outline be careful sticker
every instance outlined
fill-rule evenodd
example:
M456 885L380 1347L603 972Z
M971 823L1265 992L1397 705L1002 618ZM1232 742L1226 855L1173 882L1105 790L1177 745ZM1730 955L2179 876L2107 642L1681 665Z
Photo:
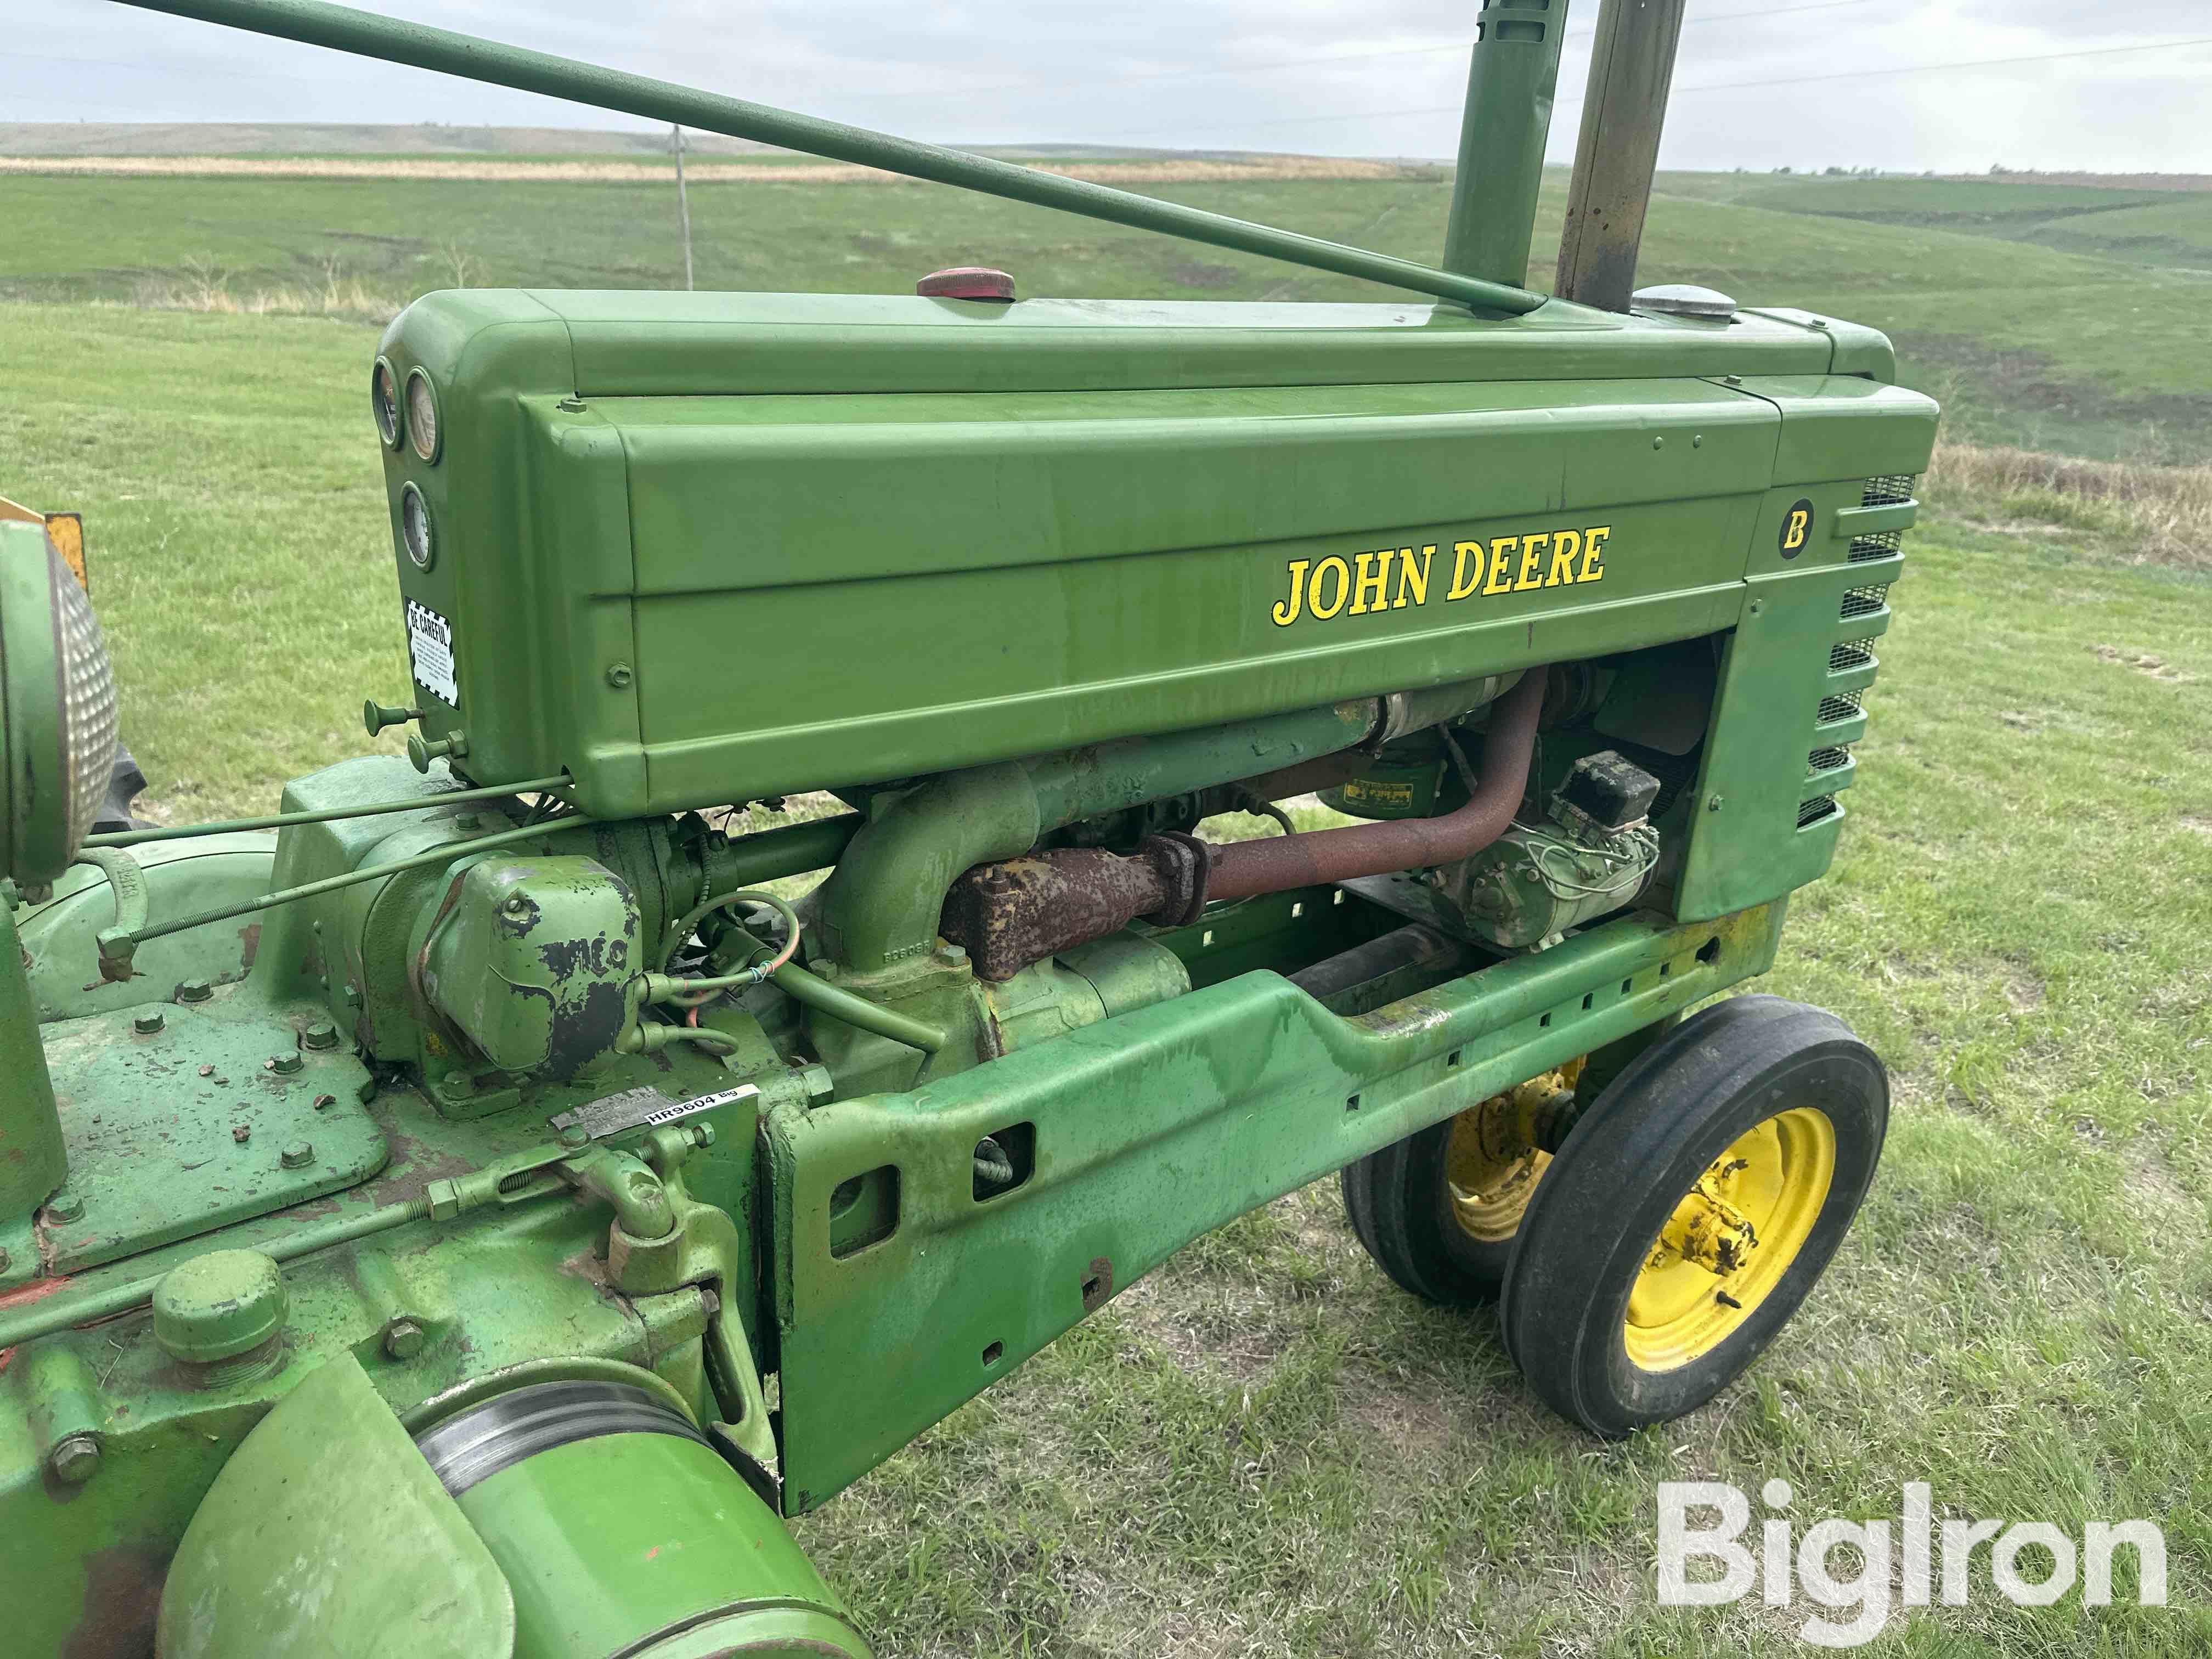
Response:
M459 708L452 625L444 617L411 599L405 603L405 619L413 681L452 708Z

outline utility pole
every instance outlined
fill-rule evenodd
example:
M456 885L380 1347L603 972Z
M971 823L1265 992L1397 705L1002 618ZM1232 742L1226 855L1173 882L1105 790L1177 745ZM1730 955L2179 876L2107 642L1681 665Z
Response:
M681 125L672 125L672 143L674 157L684 250L684 284L687 292L695 288L691 226L688 206L688 197L684 167L684 137Z
M1559 297L1611 311L1628 309L1684 10L1683 0L1602 0L1557 268L1555 291Z

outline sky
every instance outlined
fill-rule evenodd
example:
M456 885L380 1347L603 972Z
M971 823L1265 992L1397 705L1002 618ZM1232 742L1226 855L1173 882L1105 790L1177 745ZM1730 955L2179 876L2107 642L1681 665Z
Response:
M384 12L951 145L1069 143L1387 156L1447 156L1455 151L1474 0L1125 0L1122 4L911 3L907 0L377 0ZM2043 0L1689 0L1660 164L1681 168L1867 167L1899 171L2017 169L2212 173L2212 0L2135 0L2126 6ZM645 124L536 96L476 85L97 0L0 0L0 121L316 121L638 127ZM1597 0L1573 0L1553 134L1553 159L1571 160Z

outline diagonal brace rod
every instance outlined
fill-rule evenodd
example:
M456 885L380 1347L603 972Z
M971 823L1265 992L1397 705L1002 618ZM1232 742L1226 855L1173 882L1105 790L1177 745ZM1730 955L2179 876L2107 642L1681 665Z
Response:
M852 163L1419 292L1486 310L1521 315L1543 306L1547 297L1518 288L1053 173L549 54L318 0L122 0L123 3L436 71Z

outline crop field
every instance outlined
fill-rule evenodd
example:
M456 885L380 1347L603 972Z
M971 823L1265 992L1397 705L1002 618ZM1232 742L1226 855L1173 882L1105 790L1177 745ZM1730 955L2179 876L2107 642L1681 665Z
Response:
M1692 1419L1606 1446L1551 1419L1521 1388L1488 1317L1438 1311L1397 1292L1364 1258L1325 1182L1204 1240L798 1529L888 1656L1617 1656L1796 1654L1804 1608L1661 1609L1653 1595L1654 1486L1662 1480L1790 1480L1796 1517L1896 1516L1902 1482L1929 1481L1941 1514L2083 1523L2147 1516L2166 1528L2172 1607L2135 1610L2124 1553L2114 1608L2014 1610L1981 1588L1973 1605L1898 1613L1873 1655L2166 1656L2212 1653L2212 569L2185 526L2148 539L2124 501L2089 501L2062 467L1960 467L1913 535L1837 871L1797 901L1769 990L1833 1007L1888 1059L1897 1095L1887 1156L1860 1224L1814 1298L1744 1383ZM670 191L634 184L18 176L0 273L0 495L87 514L94 589L124 687L125 727L165 820L265 809L282 780L364 747L356 711L406 684L380 468L363 393L378 320L416 290L460 282L661 286L679 267ZM1652 216L1645 278L1711 281L1749 302L1802 303L1889 328L1913 377L1952 399L1950 435L2100 459L2201 463L2212 450L2212 278L2128 238L2212 248L2212 194L1997 184L1668 175ZM915 186L743 183L694 189L702 284L900 290L933 265L1005 264L1030 294L1321 296L1358 285ZM1425 169L1376 179L1217 180L1160 186L1176 198L1423 258L1439 242L1446 185Z

